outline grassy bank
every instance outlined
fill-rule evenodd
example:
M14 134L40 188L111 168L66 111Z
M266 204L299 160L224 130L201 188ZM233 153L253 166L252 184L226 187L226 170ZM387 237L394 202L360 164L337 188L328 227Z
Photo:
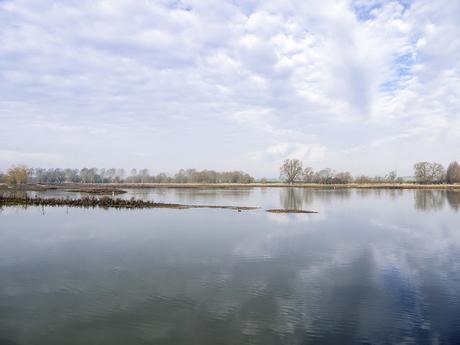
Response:
M114 192L116 194L123 193L122 188L174 188L197 189L230 189L253 188L282 188L289 187L319 189L392 189L460 189L460 184L428 184L406 183L378 183L360 184L356 183L344 184L318 184L296 183L292 184L280 183L250 183L246 184L232 183L218 183L214 184L204 183L131 183L84 184L66 183L61 184L29 184L14 186L0 185L0 189L7 189L31 191L42 191L54 189L61 189L76 192L95 194L106 194Z

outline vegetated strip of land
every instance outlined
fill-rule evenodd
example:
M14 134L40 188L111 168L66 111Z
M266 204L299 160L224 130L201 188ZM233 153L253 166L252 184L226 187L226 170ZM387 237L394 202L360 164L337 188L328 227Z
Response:
M220 209L227 209L241 211L255 210L259 207L233 206L211 205L194 205L170 203L160 203L149 201L131 199L127 200L123 199L104 197L100 198L92 197L88 197L76 199L64 198L42 198L36 197L32 198L26 197L4 196L0 196L0 206L65 206L91 208L99 207L103 208L132 209L160 208L179 209L203 208Z
M90 208L101 207L101 208L134 209L157 208L186 209L197 208L226 209L235 210L239 212L259 209L259 207L231 206L213 205L194 205L170 203L158 203L149 201L129 199L131 200L117 199L106 197L99 198L93 197L88 197L76 199L62 198L45 198L33 197L35 198L24 197L4 196L0 195L0 206L64 206ZM314 211L291 209L267 209L266 212L275 213L319 213Z
M266 212L273 213L293 213L308 214L317 213L319 212L307 210L291 209L267 209Z
M109 188L75 188L73 189L67 189L64 191L69 192L76 192L83 193L100 195L109 194L123 194L128 192L126 190Z
M291 184L285 183L106 183L102 184L72 183L64 183L60 184L25 184L12 186L0 185L0 189L20 190L31 191L44 191L54 189L62 189L73 192L77 192L93 194L120 194L124 192L121 188L177 188L200 189L230 189L253 188L283 188L288 187L318 189L415 189L460 189L460 184L429 184L407 183L360 183L338 184L295 183Z

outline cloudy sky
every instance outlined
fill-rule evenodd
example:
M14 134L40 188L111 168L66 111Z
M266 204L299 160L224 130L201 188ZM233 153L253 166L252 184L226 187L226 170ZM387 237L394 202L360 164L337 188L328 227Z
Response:
M365 0L137 0L0 0L0 170L17 163L46 167L146 167L155 172L164 171L173 172L180 168L241 169L257 176L277 176L280 162L286 158L297 158L316 169L327 167L354 173L383 174L395 168L401 175L412 174L412 163L421 160L435 160L445 164L460 157L460 0L405 0L393 1Z

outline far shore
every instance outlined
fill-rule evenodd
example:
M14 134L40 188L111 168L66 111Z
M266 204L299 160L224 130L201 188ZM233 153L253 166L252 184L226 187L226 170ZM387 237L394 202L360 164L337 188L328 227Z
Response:
M55 189L66 190L70 192L77 192L94 194L103 193L110 193L119 194L124 192L119 189L128 188L173 188L196 189L231 189L254 188L288 188L323 189L439 189L443 190L456 189L460 189L460 184L429 184L407 183L374 183L326 184L298 183L290 184L289 183L249 183L245 184L237 183L102 183L72 183L50 184L27 184L8 186L5 184L0 184L0 190L45 191Z

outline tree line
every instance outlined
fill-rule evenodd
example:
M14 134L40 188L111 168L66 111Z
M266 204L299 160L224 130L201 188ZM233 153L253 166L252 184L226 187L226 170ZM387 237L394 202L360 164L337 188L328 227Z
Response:
M391 171L384 176L371 177L364 175L354 177L348 172L337 172L329 168L315 171L310 167L303 168L303 163L297 159L286 159L280 168L280 178L287 183L307 183L330 184L367 183L401 183L405 182L403 178L398 176L396 171ZM414 181L423 184L460 183L460 166L455 160L445 170L442 164L435 162L419 162L414 164Z
M105 168L100 169L94 168L73 169L67 168L68 169L53 168L49 169L37 168L29 168L26 166L13 166L7 170L5 174L0 173L0 181L12 185L29 183L48 184L73 183L249 183L254 182L254 178L248 174L240 171L229 171L219 172L212 170L204 170L200 171L193 169L182 169L174 175L164 173L160 173L156 175L150 173L148 169L131 169L128 174L125 169Z
M229 171L219 172L212 170L181 169L177 173L172 175L165 173L151 174L148 169L131 169L128 174L124 169L106 168L60 169L29 168L26 166L11 166L5 173L0 172L0 182L12 185L31 183L47 184L74 183L252 183L256 180L248 174L241 171ZM280 178L287 183L343 184L354 183L398 183L409 182L398 176L396 171L391 171L384 176L371 177L364 175L354 177L348 172L338 172L328 168L316 171L309 167L304 168L302 161L295 159L286 159L280 168ZM455 160L445 169L442 164L435 162L418 162L414 164L414 177L413 182L424 184L460 183L460 166Z

